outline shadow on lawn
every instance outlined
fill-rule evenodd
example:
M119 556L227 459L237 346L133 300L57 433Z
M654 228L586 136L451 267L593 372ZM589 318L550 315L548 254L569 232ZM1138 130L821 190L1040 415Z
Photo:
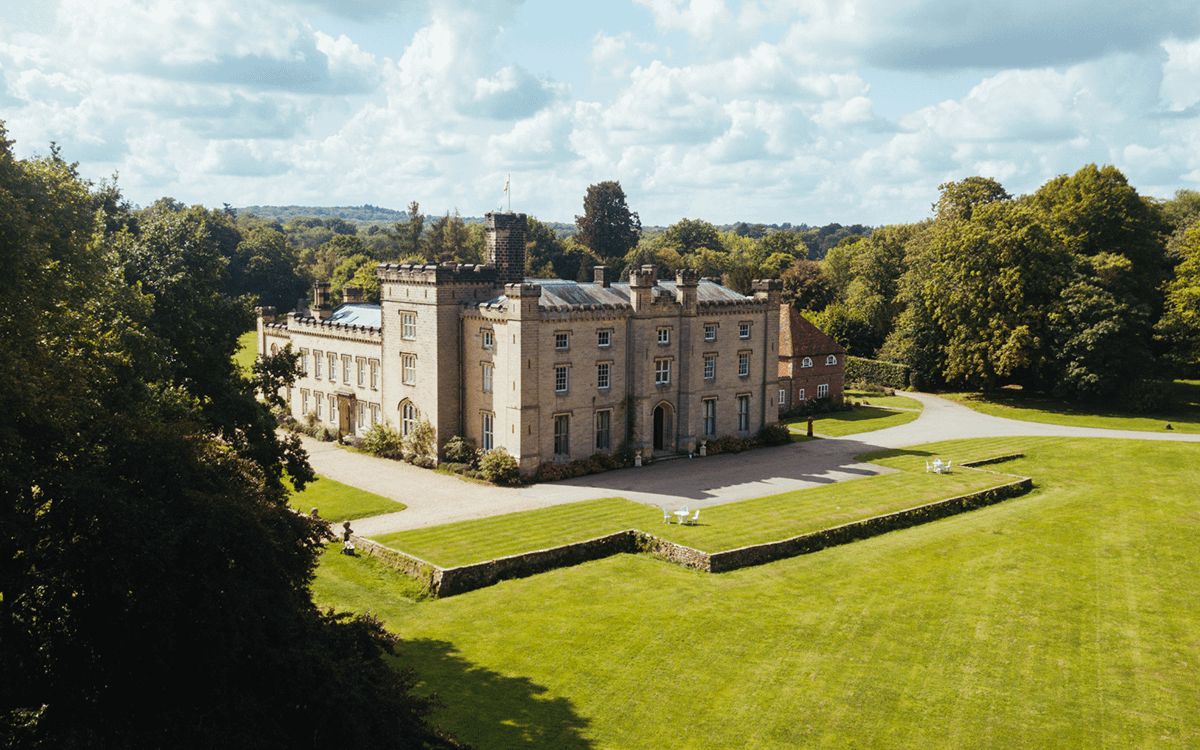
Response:
M587 750L596 746L581 735L591 722L576 713L571 702L565 698L545 698L547 689L526 678L508 676L474 664L463 658L452 643L439 640L404 640L399 644L400 662L412 665L427 689L431 686L447 707L434 716L434 722L464 741L481 748L560 748L564 750Z

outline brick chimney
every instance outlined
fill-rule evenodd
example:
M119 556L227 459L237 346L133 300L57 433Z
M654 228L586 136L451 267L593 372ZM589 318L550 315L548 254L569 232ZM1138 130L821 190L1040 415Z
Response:
M526 215L517 213L489 212L485 218L486 242L486 263L497 268L499 284L523 284L525 277L526 252L525 243Z

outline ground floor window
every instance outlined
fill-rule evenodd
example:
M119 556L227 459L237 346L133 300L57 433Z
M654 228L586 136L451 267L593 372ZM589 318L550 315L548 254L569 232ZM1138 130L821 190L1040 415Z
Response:
M357 402L357 426L361 428L365 427L366 421L366 404L362 402Z
M569 415L559 415L554 417L554 455L564 456L569 454Z
M403 437L408 437L416 427L417 415L417 411L415 405L410 401L405 401L401 406L401 432Z
M806 400L805 391L804 389L799 389L798 392L798 400L800 401L804 401Z
M716 399L706 399L702 402L703 406L703 434L706 436L713 436L716 432L716 415L715 411Z
M611 449L611 411L605 410L596 412L595 433L595 449L598 451L606 451Z
M737 400L738 431L748 431L750 427L749 403L750 399L748 395L738 395Z
M482 416L482 433L481 448L485 451L492 450L494 446L494 414L484 412Z
M323 399L323 394L320 392L314 392L315 415L318 420L322 419Z
M819 384L817 387L817 399L829 397L828 396L829 387L828 384Z
M301 389L301 416L304 417L309 413L309 391L305 389Z
M378 404L370 403L371 426L373 427L380 423L380 407Z
M786 389L779 389L778 394L778 404L782 406L786 404Z
M331 393L328 397L329 407L329 422L336 424L338 421L337 396Z

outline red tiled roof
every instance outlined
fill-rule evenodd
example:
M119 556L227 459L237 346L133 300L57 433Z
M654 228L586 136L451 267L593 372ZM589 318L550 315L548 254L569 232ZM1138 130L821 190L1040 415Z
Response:
M826 356L830 354L845 355L847 351L834 340L825 334L788 304L782 304L781 309L780 344L780 374L784 376L785 361L790 358L815 357Z

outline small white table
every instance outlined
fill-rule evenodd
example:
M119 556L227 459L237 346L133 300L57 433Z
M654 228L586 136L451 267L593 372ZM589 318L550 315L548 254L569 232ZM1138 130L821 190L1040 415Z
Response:
M683 524L690 512L686 510L679 510L672 513L678 517L678 522L681 526Z
M945 464L938 458L933 461L933 468L936 473L943 473L944 467L945 469Z

